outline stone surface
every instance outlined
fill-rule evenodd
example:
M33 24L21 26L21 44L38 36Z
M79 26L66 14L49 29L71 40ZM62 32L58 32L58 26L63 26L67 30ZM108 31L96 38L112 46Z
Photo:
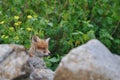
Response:
M27 60L28 59L28 55L26 53L24 46L20 45L10 44L1 44L0 47L0 80L10 80L20 75L24 74L25 73L21 71L21 69L23 65Z
M44 63L43 57L29 57L27 52L25 48L23 48L25 47L21 45L9 44L1 44L0 47L0 80L53 80L54 74L55 73L51 70L46 68L45 61Z
M92 40L91 40L87 43L70 51L69 54L66 55L61 61L56 71L55 70L55 75L54 80L120 80L120 56L115 55L110 52L102 43L95 39L94 39Z
M54 72L52 70L48 69L34 69L32 73L30 75L30 79L33 80L53 80L54 76Z
M8 55L9 57L9 53L13 52L13 51L12 47L11 49L9 45L5 44L4 45L0 45L0 62L2 62Z
M43 57L37 57L33 56L35 57L30 57L27 61L23 68L26 73L29 77L30 80L53 80L54 74L54 72L52 70L48 69L47 68L43 59Z

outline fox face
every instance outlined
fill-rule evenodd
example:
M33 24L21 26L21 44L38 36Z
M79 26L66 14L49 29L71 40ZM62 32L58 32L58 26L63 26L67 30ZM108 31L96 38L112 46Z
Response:
M50 38L46 39L41 39L37 36L32 36L31 43L31 47L29 51L30 56L36 56L40 57L49 55L50 53L49 49L48 51L48 46Z

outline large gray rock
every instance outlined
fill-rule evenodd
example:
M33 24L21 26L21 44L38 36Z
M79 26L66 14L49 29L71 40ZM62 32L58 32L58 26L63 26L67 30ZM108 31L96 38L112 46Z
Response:
M22 66L24 65L28 58L28 54L27 56L24 46L12 44L1 44L0 47L0 80L10 80L20 75L24 74L25 73L21 71Z
M94 39L85 44L70 51L69 54L68 54L63 58L58 67L55 73L55 75L54 80L120 80L120 56L114 55L100 42L97 40Z

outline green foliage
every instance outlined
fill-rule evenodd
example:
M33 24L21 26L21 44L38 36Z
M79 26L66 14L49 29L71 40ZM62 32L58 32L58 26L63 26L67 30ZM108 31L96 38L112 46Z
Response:
M12 43L21 44L25 45L26 48L29 48L30 44L30 37L35 34L38 34L41 38L45 38L49 37L51 38L50 43L50 47L49 47L52 54L52 55L46 58L45 59L47 66L54 70L63 56L71 49L80 45L88 41L88 40L96 38L103 42L113 53L117 53L120 54L120 15L119 17L120 11L120 1L118 0L8 0L0 0L0 43Z

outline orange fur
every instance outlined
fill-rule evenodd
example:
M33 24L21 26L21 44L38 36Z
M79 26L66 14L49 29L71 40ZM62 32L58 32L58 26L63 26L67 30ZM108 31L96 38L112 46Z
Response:
M38 50L39 52L39 54L43 55L49 55L50 53L50 51L48 49L48 44L49 38L45 40L41 39L37 36L33 36L32 38L31 47L29 51L29 53L30 57L35 56L33 55L37 53L34 51ZM42 53L43 54L41 54L41 53Z

